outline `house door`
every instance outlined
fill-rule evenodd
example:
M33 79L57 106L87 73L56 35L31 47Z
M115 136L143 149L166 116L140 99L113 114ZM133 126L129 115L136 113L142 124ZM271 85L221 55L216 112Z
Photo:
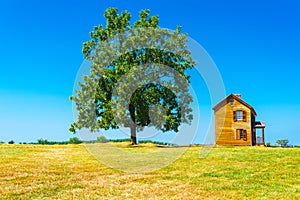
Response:
M256 145L260 145L264 144L264 139L263 136L264 138L263 133L264 129L262 128L257 128L256 131Z

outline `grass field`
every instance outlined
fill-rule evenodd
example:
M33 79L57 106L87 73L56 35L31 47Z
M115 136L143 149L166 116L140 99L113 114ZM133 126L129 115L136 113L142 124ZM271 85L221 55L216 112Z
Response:
M0 148L0 199L300 199L300 148L276 148L254 147L223 147L213 148L207 156L199 158L200 147L191 147L179 158L173 163L158 170L146 173L127 173L109 168L90 155L84 145L8 145L2 144ZM138 148L130 148L126 145L121 147L129 151L154 151L158 147L144 145ZM169 148L168 152L173 151L177 148Z

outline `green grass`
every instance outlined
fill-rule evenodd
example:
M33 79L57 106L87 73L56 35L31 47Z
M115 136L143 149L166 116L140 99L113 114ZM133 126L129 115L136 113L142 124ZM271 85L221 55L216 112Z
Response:
M191 147L172 163L158 170L145 173L133 173L123 172L106 166L90 154L84 145L4 145L0 146L0 199L300 199L300 148L276 148L254 147L221 147L210 149L208 156L201 156L201 147ZM161 151L167 156L181 148L159 148L151 144L142 144L137 147L131 147L126 143L116 144L122 152L129 153L140 158L145 156L144 165L150 165L153 161L152 153ZM123 162L123 153L112 156L111 160L118 160L121 168ZM102 152L108 154L108 150L103 146ZM110 159L108 155L105 159Z

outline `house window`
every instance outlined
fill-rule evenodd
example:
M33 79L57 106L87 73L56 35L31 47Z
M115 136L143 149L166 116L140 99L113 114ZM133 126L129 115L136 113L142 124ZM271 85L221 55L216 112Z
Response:
M242 120L243 118L243 111L241 110L237 110L236 113L236 118L237 122L238 120Z
M244 139L242 140L247 141L247 130L241 129L236 129L236 140L239 140Z
M233 106L234 104L234 100L232 100L234 99L230 100L230 105Z
M246 122L247 121L246 118L246 111L238 110L234 111L233 112L233 120L236 121L242 121Z

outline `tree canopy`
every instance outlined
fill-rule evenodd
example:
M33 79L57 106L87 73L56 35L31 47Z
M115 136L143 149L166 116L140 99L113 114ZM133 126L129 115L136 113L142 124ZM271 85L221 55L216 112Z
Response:
M187 41L187 33L181 33L181 27L178 26L176 30L172 31L167 29L163 29L158 26L159 19L157 15L150 16L150 10L142 10L139 14L139 18L132 24L130 24L131 15L128 11L124 11L118 14L118 8L108 8L103 15L107 19L106 26L101 25L95 26L90 33L91 39L83 44L82 51L85 59L91 62L90 74L84 76L82 81L78 83L80 87L71 98L75 103L78 114L76 121L71 124L70 132L74 132L79 129L83 128L87 128L94 132L100 129L115 129L124 126L131 128L131 139L133 144L136 144L136 129L141 130L146 126L153 126L164 132L173 130L178 133L178 127L183 123L190 123L193 118L191 106L192 98L189 92L189 82L191 77L186 74L186 70L194 68L195 62L191 57L191 54L186 45Z
M276 143L282 147L286 147L289 141L287 138L282 138L284 139L280 139L276 140Z

